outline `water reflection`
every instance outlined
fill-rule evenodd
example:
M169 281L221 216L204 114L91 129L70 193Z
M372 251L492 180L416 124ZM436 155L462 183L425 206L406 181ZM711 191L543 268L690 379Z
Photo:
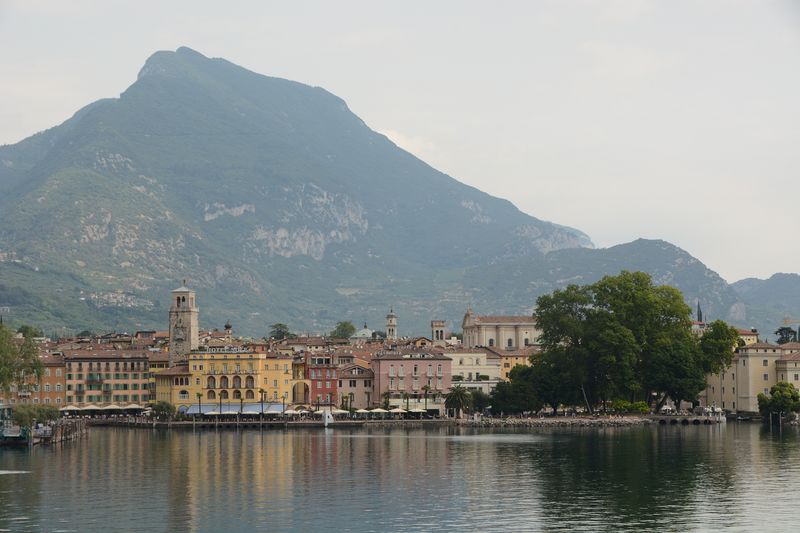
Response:
M499 432L452 428L429 430L370 429L351 431L209 431L165 433L146 430L95 429L86 441L61 447L0 451L0 471L18 470L30 473L0 475L0 529L19 531L228 531L407 531L498 530L509 531L623 531L790 530L795 517L793 494L800 486L795 458L800 450L798 430L789 427L780 435L763 431L759 426L731 424L727 427L680 427L544 432Z

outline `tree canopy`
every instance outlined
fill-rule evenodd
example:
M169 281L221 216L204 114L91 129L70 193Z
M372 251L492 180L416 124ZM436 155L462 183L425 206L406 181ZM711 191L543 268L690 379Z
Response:
M333 331L330 332L330 337L346 339L351 337L355 334L356 330L355 326L353 325L351 321L339 321Z
M7 329L4 325L0 324L0 390L8 391L11 385L22 386L41 378L43 371L43 366L38 356L38 350L31 337L24 337L21 343L17 341L11 331Z
M17 333L21 333L25 338L43 337L44 335L43 331L39 328L30 325L24 324L18 328Z
M290 330L286 324L282 323L274 323L270 327L269 337L276 340L282 340L297 337Z
M777 329L774 333L777 337L777 344L785 344L789 342L796 342L798 339L798 332L792 328L788 326L782 326Z
M737 331L721 321L712 322L701 337L691 332L691 311L679 290L668 286L655 286L647 273L622 271L619 275L605 277L590 286L570 285L538 299L536 313L543 353L533 357L531 367L512 374L512 385L515 379L528 382L541 402L556 409L559 404L584 404L590 412L601 403L618 399L650 402L655 399L659 407L669 398L676 402L696 400L698 393L706 387L706 374L718 372L731 364L738 337Z
M757 397L759 412L764 416L768 416L772 413L783 413L796 412L800 411L800 392L790 383L783 381L777 383L771 387L769 397L763 393L759 393Z

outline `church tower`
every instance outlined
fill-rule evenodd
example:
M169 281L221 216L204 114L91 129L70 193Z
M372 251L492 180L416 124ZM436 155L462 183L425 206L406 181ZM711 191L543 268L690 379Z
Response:
M199 309L196 305L195 292L187 288L185 279L183 285L171 292L171 306L169 312L169 366L171 367L188 360L189 351L199 348Z
M393 313L393 309L390 308L390 313L386 317L387 320L386 325L386 337L387 341L393 341L397 340L397 316Z
M446 345L445 338L445 331L446 321L442 320L431 320L431 340L433 341L433 345L439 347L443 347Z

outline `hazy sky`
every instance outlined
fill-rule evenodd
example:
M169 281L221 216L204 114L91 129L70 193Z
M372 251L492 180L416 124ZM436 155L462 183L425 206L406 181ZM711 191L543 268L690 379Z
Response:
M212 57L222 57L260 73L321 86L343 98L368 125L442 171L494 195L510 199L524 212L586 231L598 246L606 247L640 237L665 239L689 251L729 281L800 270L800 1L647 1L435 2L227 2L214 2L0 1L0 144L15 142L62 121L93 100L120 95L152 52L186 45Z

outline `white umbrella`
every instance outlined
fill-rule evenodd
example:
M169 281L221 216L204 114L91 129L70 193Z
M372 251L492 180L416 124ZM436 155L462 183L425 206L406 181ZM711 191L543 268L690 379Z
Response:
M410 410L411 413L426 413L426 410L419 408L415 408Z
M355 412L361 414L370 413L370 411L366 409L359 409Z
M390 412L381 408L376 408L372 410L371 413L387 413Z
M83 410L98 410L101 409L97 406L93 404L89 404L80 409Z
M393 413L406 413L408 412L400 407L398 407L393 409L392 409L388 412Z
M294 415L299 414L299 411L298 411L290 409L283 412L284 415Z
M134 404L130 404L123 407L125 409L144 409L144 407L140 405L133 403Z
M59 410L62 411L76 411L81 409L73 405L69 405L67 406L63 407Z
M344 410L340 409L335 409L331 411L331 414L349 414L349 411Z
M100 409L105 410L119 410L123 409L123 408L117 405L113 404L109 404L100 408Z

